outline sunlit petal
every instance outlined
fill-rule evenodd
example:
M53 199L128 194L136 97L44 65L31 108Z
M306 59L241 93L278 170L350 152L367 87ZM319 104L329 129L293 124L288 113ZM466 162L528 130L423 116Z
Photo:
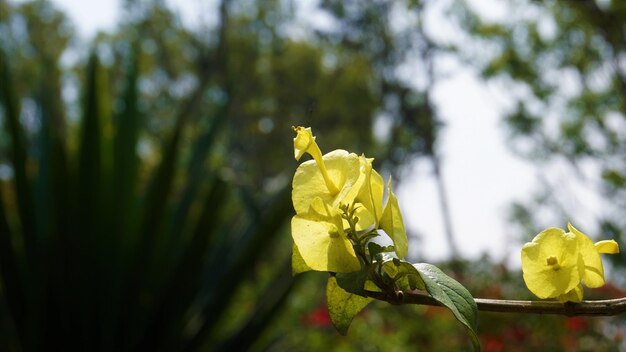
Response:
M603 265L598 251L594 245L591 239L570 224L568 224L568 229L577 237L579 253L582 259L582 263L580 265L585 269L582 278L585 286L592 288L602 287L605 283Z
M619 246L616 241L612 240L601 240L603 241L596 242L595 245L596 248L599 253L608 254L615 254L619 253Z
M399 258L404 258L408 253L408 241L404 224L398 201L395 195L392 191L392 181L389 177L388 186L388 198L380 223L381 227L393 241L396 252Z
M558 297L559 301L564 302L581 302L583 297L583 290L582 285L578 284L575 288L564 294Z
M304 264L299 267L307 267L317 271L340 272L352 272L360 269L360 265L350 241L342 234L342 230L337 228L334 224L316 219L309 219L297 215L292 218L291 227L292 237L299 254Z

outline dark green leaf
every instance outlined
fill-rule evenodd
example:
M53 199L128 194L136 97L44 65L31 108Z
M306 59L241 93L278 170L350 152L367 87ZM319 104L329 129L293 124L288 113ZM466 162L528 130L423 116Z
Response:
M7 221L2 194L2 188L0 184L0 269L2 281L2 286L5 293L9 309L13 317L18 333L21 338L25 338L24 333L24 321L25 315L24 296L18 264L17 258L13 246L11 239L11 232Z
M124 91L119 102L122 108L115 118L115 133L113 145L113 184L108 203L115 204L110 215L114 222L111 232L111 236L118 236L122 240L132 240L136 238L124 238L123 233L133 234L134 224L132 218L135 213L133 207L139 162L136 151L142 115L139 111L138 103L138 78L139 72L137 50L134 50L128 57L128 67L124 77L125 81Z
M363 297L367 297L364 287L365 283L368 278L368 272L366 268L359 271L348 273L336 273L337 284L346 291Z
M83 223L82 229L86 231L88 227L100 228L94 217L99 214L99 193L102 189L101 184L101 128L106 102L104 95L108 91L106 86L103 86L100 64L96 53L91 53L86 74L87 80L83 95L83 115L81 123L81 142L79 150L78 193L78 199L79 203L77 220ZM92 231L88 231L82 236L89 236Z
M155 315L150 321L150 325L140 345L140 350L157 350L155 344L163 345L169 343L173 343L175 336L179 336L184 327L183 320L186 312L185 308L191 304L201 284L201 276L197 274L198 268L202 267L206 259L206 253L215 231L212 227L215 218L219 218L224 208L220 206L220 202L226 197L229 186L222 180L216 178L205 198L202 212L198 215L198 221L192 237L178 261L176 266L169 276L166 284L162 290L163 296L157 306ZM154 336L160 336L160 340L154 339ZM169 348L175 349L174 345Z
M409 291L417 289L421 290L425 289L425 285L420 274L413 265L405 261L394 258L391 260L385 261L382 268L384 272L389 279L385 281L392 282L396 291Z
M413 265L421 275L426 289L432 297L450 310L454 314L455 318L465 326L472 341L473 346L475 350L480 350L480 344L476 333L477 327L477 306L472 296L466 288L456 281L448 276L439 269L433 265L425 263L418 263Z
M369 254L370 256L378 261L382 261L382 256L381 258L380 254L385 253L392 253L396 252L394 246L381 246L378 244L373 242L369 242L368 244L368 248Z
M215 322L228 306L233 298L233 293L241 282L241 278L245 276L258 258L257 254L262 252L276 235L282 234L281 229L293 209L290 195L290 187L285 187L261 207L262 211L260 218L261 223L251 222L244 231L243 235L234 243L213 249L213 260L208 263L209 276L205 280L210 289L210 294L206 298L208 303L202 313L205 321L191 341L186 344L185 351L195 351L206 336L216 327ZM226 251L230 251L229 260L225 262L222 255ZM216 291L215 287L219 287Z
M31 185L26 172L27 155L25 134L19 120L19 110L18 99L13 88L14 86L7 58L2 50L0 50L0 103L4 109L5 124L9 135L11 138L11 157L12 165L15 176L15 182L17 199L18 211L23 233L23 237L26 253L34 260L36 260L36 232L34 210Z
M291 290L301 278L292 278L289 272L289 266L284 264L283 268L265 290L258 300L258 307L243 326L237 332L232 334L226 341L218 346L215 350L220 351L250 350L251 345L258 341L259 336L267 329L271 326L271 321L283 306Z

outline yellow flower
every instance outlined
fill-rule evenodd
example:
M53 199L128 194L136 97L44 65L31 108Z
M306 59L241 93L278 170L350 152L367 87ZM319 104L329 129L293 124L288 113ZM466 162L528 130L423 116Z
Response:
M372 160L343 150L338 150L322 155L310 128L294 127L298 135L294 139L294 154L297 160L305 153L309 153L314 159L303 163L297 168L293 180L292 200L296 214L305 214L310 208L312 200L319 197L323 202L333 208L338 208L340 204L348 205L354 203L357 209L356 215L359 219L357 226L357 231L362 231L373 227L377 229L382 213L382 205L384 185L382 178L371 166Z
M382 229L392 238L399 258L405 257L408 251L406 234L396 197L391 190L391 179L388 184L388 204L383 208L384 183L382 177L372 167L372 159L342 150L335 150L323 156L310 128L294 127L296 134L294 141L294 157L298 160L307 152L314 159L302 163L296 170L292 184L292 201L296 213L291 222L294 249L292 259L292 266L294 273L312 270L338 272L349 272L359 270L360 264L344 229L350 226L346 219L342 219L340 205L354 206L355 215L358 219L355 225L356 235L372 230Z
M569 232L555 228L550 228L543 231L534 238L532 242L525 244L522 249L522 267L524 280L530 291L540 298L557 298L563 302L567 301L580 302L583 296L581 281L587 287L596 288L604 285L604 271L600 253L619 253L619 247L614 240L600 241L594 245L591 239L568 223Z
M570 291L580 284L580 275L578 261L578 253L576 236L561 229L555 228L548 228L540 233L530 242L525 244L522 249L522 267L524 280L530 291L540 298L548 298L557 297Z

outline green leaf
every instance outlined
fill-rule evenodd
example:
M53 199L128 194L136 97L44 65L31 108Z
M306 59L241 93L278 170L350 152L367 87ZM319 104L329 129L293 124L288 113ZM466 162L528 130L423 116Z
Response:
M363 297L367 297L367 294L365 292L365 283L368 278L368 273L367 268L363 268L362 270L354 272L348 273L337 273L336 277L338 285L347 292L358 295Z
M102 154L101 150L102 136L102 122L106 114L107 98L106 100L107 89L103 81L104 76L95 50L90 56L86 72L87 81L83 93L83 115L81 125L81 140L79 149L78 184L78 194L80 207L78 207L78 221L82 224L81 235L91 235L90 227L100 228L98 220L101 186L101 166Z
M265 249L270 244L272 239L283 233L281 231L288 216L293 210L290 196L289 187L285 187L261 206L262 211L259 222L254 221L248 224L242 235L237 239L236 243L227 243L225 247L217 246L211 255L212 259L206 264L208 271L204 280L210 293L206 298L208 303L203 310L202 314L204 322L198 329L197 333L188 344L186 350L194 351L199 349L198 345L217 327L215 323L231 302L235 295L232 294L242 282L241 277L245 276L258 258L258 253L264 253ZM225 263L223 256L218 255L229 250L229 259ZM216 290L217 285L221 288Z
M192 236L177 261L171 264L175 267L170 274L162 289L163 297L160 301L154 317L152 318L148 329L139 345L139 350L157 350L156 344L167 346L184 327L184 320L186 311L185 307L191 306L202 283L201 276L197 275L197 269L203 265L212 239L216 232L213 228L216 218L221 217L225 208L221 206L229 191L228 183L218 178L213 183L206 195ZM153 336L160 336L158 340Z
M18 102L21 97L17 96L14 88L15 84L10 69L8 61L4 51L0 50L0 105L2 106L5 120L4 124L8 134L11 138L10 151L12 165L15 176L15 191L17 199L18 213L22 230L22 235L26 253L29 258L35 259L37 255L36 245L37 241L36 236L36 221L33 203L33 196L30 181L27 175L26 166L28 162L25 133L19 121L19 106Z
M439 269L433 265L425 263L412 264L420 274L425 284L427 290L433 298L449 309L454 314L455 318L465 326L472 340L472 343L475 350L480 350L479 340L476 334L477 320L477 306L472 296L466 288L456 281L448 276Z
M113 142L113 177L111 197L108 202L116 205L111 210L111 217L114 223L111 235L125 241L135 241L136 234L133 230L135 212L133 208L135 199L137 180L137 174L140 163L136 152L139 133L142 122L142 115L139 108L139 90L138 86L139 64L137 49L133 49L128 58L126 72L124 76L124 91L120 98L122 109L115 115L115 132ZM128 236L124 237L125 233L133 233L132 238Z
M248 319L246 323L236 332L231 335L225 342L218 345L214 350L219 351L248 350L252 349L253 345L259 341L259 337L265 331L272 326L271 322L282 309L292 289L301 278L292 278L289 274L289 266L284 266L284 269L279 271L277 275L259 297L258 302L258 306Z
M346 335L349 327L354 317L366 306L374 299L370 298L366 298L347 292L339 286L335 277L330 277L327 284L327 301L329 314L332 322L335 327L341 335Z
M413 265L405 261L394 258L391 260L383 262L383 271L390 279L394 284L396 290L403 291L411 291L416 289L425 290L425 284L421 275Z
M0 184L0 269L2 286L9 310L13 317L20 338L24 338L24 326L25 306L23 289L18 264L18 259L12 244L11 233L7 219L3 201L2 190L2 184Z
M383 258L388 258L386 257L392 258L389 256L383 254L385 253L392 253L396 252L394 246L381 246L378 244L373 242L369 242L368 247L369 255L377 261L380 262L384 261Z

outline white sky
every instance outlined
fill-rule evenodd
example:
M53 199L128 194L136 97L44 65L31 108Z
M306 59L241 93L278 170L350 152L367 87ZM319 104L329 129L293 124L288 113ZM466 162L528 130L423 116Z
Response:
M457 237L457 246L464 257L475 258L487 251L495 260L501 260L518 267L520 244L510 240L512 234L507 229L507 209L512 200L524 198L533 188L534 170L531 165L513 156L507 149L499 116L509 100L499 87L485 85L471 69L451 65L453 74L437 85L433 96L442 120L446 122L439 143L443 164L443 172L448 192L454 229ZM436 189L429 163L423 160L415 164L411 176L405 178L397 191L406 225L412 233L419 233L421 239L410 246L417 247L421 259L428 261L444 260L449 255L444 234ZM70 17L86 40L93 37L99 30L110 30L114 28L119 13L118 0L102 1L54 0ZM193 23L199 23L209 18L211 1L195 0L167 1L184 20ZM499 17L502 13L502 7L492 0L475 0L470 2L488 16ZM427 21L440 25L446 19L439 12ZM433 33L436 37L442 33L438 27ZM443 33L450 33L454 29L446 28Z

